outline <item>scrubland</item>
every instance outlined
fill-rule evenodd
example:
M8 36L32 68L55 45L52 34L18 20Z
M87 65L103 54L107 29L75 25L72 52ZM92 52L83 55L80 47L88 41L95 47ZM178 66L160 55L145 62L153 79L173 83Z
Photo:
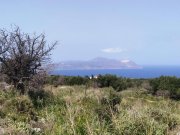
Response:
M180 101L175 100L165 97L160 96L160 97L153 95L143 88L131 88L118 92L111 87L97 88L87 87L83 85L67 86L59 86L55 87L52 85L44 85L44 91L38 91L35 93L21 95L15 90L0 91L0 134L8 134L27 135L25 134L44 135L175 135L180 134Z

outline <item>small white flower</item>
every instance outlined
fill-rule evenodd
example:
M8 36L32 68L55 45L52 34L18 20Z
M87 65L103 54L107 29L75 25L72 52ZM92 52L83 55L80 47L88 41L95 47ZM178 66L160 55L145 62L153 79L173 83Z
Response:
M41 129L39 128L34 128L32 129L36 132L41 132Z

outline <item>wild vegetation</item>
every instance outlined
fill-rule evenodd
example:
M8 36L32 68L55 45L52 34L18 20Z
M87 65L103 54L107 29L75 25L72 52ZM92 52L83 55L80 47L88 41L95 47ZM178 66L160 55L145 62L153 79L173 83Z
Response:
M158 78L150 79L131 79L108 74L88 77L72 76L48 76L42 66L48 58L49 54L56 44L56 42L50 45L47 44L44 35L34 36L21 32L18 26L14 31L10 32L3 30L0 31L0 110L0 134L31 135L117 135L171 135L180 134L180 78L163 76Z
M112 87L99 88L87 87L83 85L65 86L59 86L55 87L51 85L45 85L44 91L40 91L29 94L21 95L14 90L4 91L0 91L0 132L7 134L46 134L57 135L61 134L63 135L76 134L82 135L87 134L91 135L98 134L105 135L103 134L126 135L174 135L180 132L180 102L167 98L161 96L159 97L151 95L145 88L129 88L126 90L119 92L114 91Z
M57 42L50 44L48 44L43 33L38 35L34 34L33 35L26 33L22 32L18 26L17 26L10 31L9 31L5 29L0 29L0 73L7 76L7 82L13 84L16 88L19 86L17 86L19 82L23 82L31 80L33 77L33 75L37 74L40 70L44 70L43 69L42 67L44 63L46 63L49 57L50 53L54 48L57 43ZM21 85L21 89L22 91L22 87Z
M117 92L121 92L119 91L125 90L129 88L143 88L147 90L150 94L158 96L162 96L174 99L175 100L179 100L180 98L180 78L167 76L162 76L158 78L148 79L131 79L122 77L118 77L115 75L107 74L105 75L100 75L96 78L92 76L93 77L87 77L89 76L84 77L78 76L55 76L57 75L48 76L46 82L48 84L55 86L55 87L63 85L71 86L76 85L85 85L88 87L100 88L107 87L111 87Z

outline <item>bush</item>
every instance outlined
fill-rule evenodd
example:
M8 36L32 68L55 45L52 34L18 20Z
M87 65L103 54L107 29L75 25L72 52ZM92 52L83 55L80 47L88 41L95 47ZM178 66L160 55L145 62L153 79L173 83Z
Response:
M160 93L156 91L161 91L162 94L162 91L168 91L170 95L171 98L179 99L180 97L178 96L180 85L180 79L175 77L163 76L161 76L161 77L150 80L150 84L152 87L151 93L152 92L154 94Z
M98 85L101 87L112 87L117 91L121 91L133 86L134 85L135 85L136 85L134 81L134 84L133 84L133 81L130 79L126 78L118 77L114 75L107 74L107 75L102 76L100 75L97 80Z
M0 110L0 118L4 119L6 116L5 112L2 110Z
M41 108L49 104L50 104L51 98L53 98L53 94L50 92L48 92L44 90L29 90L28 94L30 98L32 101L33 105L37 108Z
M104 121L108 123L109 125L112 121L112 115L113 117L114 113L118 113L118 110L116 106L117 105L121 103L121 96L117 93L113 91L110 91L109 97L107 98L104 97L102 98L100 103L101 103L99 107L96 109L96 113L98 114L100 121Z
M121 91L127 89L128 88L127 84L128 85L125 79L121 78L117 79L119 80L116 80L112 86L116 91Z
M73 76L71 77L66 77L65 81L65 85L71 85L69 86L78 85L85 85L87 82L88 81L87 78L82 77L78 76Z
M10 112L12 113L8 113L8 117L12 117L10 118L14 121L22 121L26 122L30 120L34 120L37 121L37 115L34 109L34 107L31 100L26 96L21 96L19 97L15 97L11 99L4 104L4 113Z
M166 112L158 110L151 110L150 112L150 116L155 120L160 123L164 123L167 124L167 125L169 129L170 130L171 130L177 126L177 121L175 117L173 117L173 115L168 112Z
M113 86L114 82L116 82L118 78L116 77L118 76L107 74L103 76L100 75L97 80L98 83L100 87L108 87Z
M179 89L175 90L171 97L172 97L173 99L180 100L180 88L177 88Z
M47 83L51 85L55 85L58 80L59 76L55 75L50 75L52 76L47 76L46 80L46 84Z
M87 77L73 76L65 76L51 75L52 76L48 76L46 80L46 84L47 83L51 85L54 85L56 87L60 85L71 85L69 86L78 85L84 85L88 82L88 78Z

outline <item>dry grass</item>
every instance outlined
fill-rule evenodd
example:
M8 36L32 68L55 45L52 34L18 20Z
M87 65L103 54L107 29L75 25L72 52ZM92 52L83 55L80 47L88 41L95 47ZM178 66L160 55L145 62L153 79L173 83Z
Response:
M117 110L115 112L110 105L106 104L102 104L102 99L108 99L110 95L110 91L114 90L110 88L95 89L91 88L86 89L85 86L58 86L60 87L45 86L45 90L54 94L42 108L36 108L31 105L32 103L28 96L23 96L16 94L0 92L0 128L1 128L8 133L8 130L17 134L36 134L59 135L106 135L175 135L180 132L180 102L153 96L147 93L147 91L143 89L130 89L116 94L122 97L121 103L116 105ZM26 102L23 112L19 112L16 106L21 104L21 102ZM32 111L37 118L37 120L32 118ZM3 113L6 115L3 118ZM107 117L111 119L103 118ZM29 107L32 109L27 109Z

